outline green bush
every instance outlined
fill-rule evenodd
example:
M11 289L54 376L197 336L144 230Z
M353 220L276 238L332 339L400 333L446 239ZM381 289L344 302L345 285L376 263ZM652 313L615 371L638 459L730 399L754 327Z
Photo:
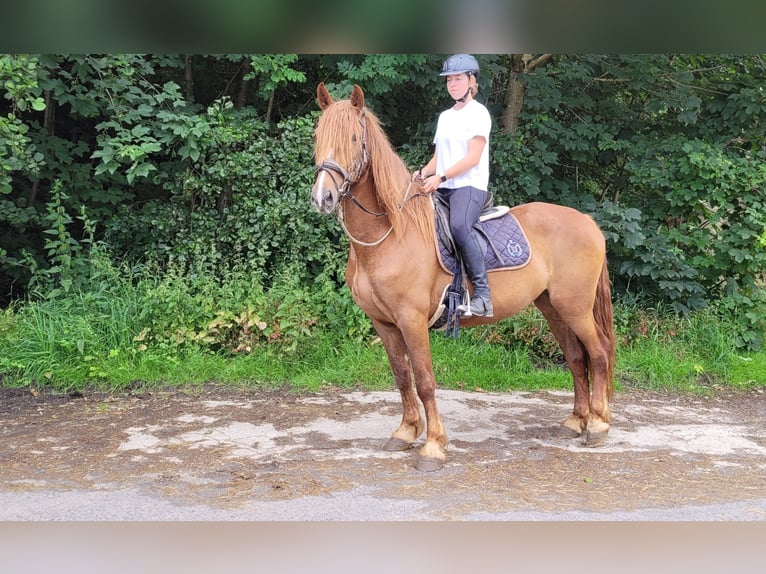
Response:
M116 250L182 268L222 279L235 268L247 271L266 285L286 269L299 273L301 278L309 281L320 273L327 263L333 261L339 238L339 227L334 219L321 217L310 208L308 195L313 179L312 157L313 116L294 118L273 126L245 113L238 113L233 108L222 105L211 110L209 117L209 138L196 161L176 179L164 185L172 200L165 202L152 202L126 209L123 217L107 229L107 239Z

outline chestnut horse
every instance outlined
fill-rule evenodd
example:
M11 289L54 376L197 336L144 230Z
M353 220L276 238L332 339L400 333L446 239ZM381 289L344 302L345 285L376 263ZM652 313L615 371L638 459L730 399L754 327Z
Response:
M349 100L334 100L323 83L316 88L321 113L315 132L316 178L311 190L312 205L322 214L336 212L351 242L345 278L356 303L369 317L386 350L403 406L402 421L383 448L387 450L409 450L425 429L415 393L424 406L426 439L419 453L417 468L425 471L438 470L444 465L447 437L437 408L428 324L453 276L441 265L437 251L433 203L411 176L407 166L394 150L375 115L366 107L362 89L355 85ZM615 351L611 294L603 233L589 216L567 207L537 202L511 208L525 232L533 254L529 263L518 270L492 270L489 275L495 317L462 317L461 327L496 322L517 313L533 303L542 312L561 347L574 382L574 409L562 423L569 435L584 436L585 445L594 446L605 440L609 428Z

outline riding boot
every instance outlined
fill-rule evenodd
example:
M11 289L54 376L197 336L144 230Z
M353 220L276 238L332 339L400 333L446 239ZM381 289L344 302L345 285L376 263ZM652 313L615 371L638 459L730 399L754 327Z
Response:
M493 307L489 288L483 247L476 231L472 231L461 250L466 272L474 288L473 294L470 300L470 313L475 316L488 317L493 317ZM466 316L468 310L466 305L460 305L457 310Z

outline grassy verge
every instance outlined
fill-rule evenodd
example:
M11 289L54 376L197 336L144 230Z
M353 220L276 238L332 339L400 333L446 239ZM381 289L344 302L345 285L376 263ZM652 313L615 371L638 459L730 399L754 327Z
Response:
M75 346L64 349L51 344L55 337L31 339L10 349L3 348L4 381L5 386L43 385L62 392L91 387L116 392L136 386L175 385L195 385L209 382L266 387L288 385L298 390L315 391L328 387L378 389L394 389L394 383L382 345L378 342L338 340L334 335L315 333L289 352L266 347L241 354L219 353L193 346L171 350L160 347L137 351L134 346L126 348L110 346L84 353ZM701 392L716 386L739 388L766 385L766 353L744 353L734 352L702 353L681 340L672 346L659 339L644 338L619 347L616 375L618 391L622 387ZM439 387L475 391L494 391L552 389L571 390L571 378L559 359L540 359L519 343L509 345L486 342L486 338L463 329L458 340L448 339L438 332L431 335L434 369ZM50 334L58 331L49 324Z
M384 351L365 319L344 293L322 292L315 299L288 283L266 292L247 284L225 299L215 296L214 288L198 282L193 290L186 281L165 276L161 279L139 278L128 283L112 282L105 289L28 303L0 311L0 374L3 386L43 386L62 392L92 387L115 392L141 385L194 385L208 382L260 386L288 385L301 390L315 391L325 387L391 389L395 387ZM697 313L687 318L616 305L615 315L618 340L616 374L617 387L704 392L714 386L737 388L766 385L766 351L744 353L735 348L726 325L711 311ZM432 332L431 340L435 374L440 388L493 391L541 389L571 389L571 379L559 350L539 312L530 309L500 324L462 331L457 341ZM211 301L229 301L228 307Z

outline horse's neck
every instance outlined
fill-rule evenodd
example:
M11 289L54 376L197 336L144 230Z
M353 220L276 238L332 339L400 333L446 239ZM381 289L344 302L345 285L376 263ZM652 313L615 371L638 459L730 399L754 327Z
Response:
M400 313L404 307L421 309L425 303L431 305L429 313L433 313L451 279L451 275L439 265L433 225L427 234L416 219L409 216L410 203L402 209L404 220L395 234L387 216L375 217L364 212L350 200L345 199L343 210L353 213L352 221L347 221L350 235L359 241L351 241L346 280L360 306L369 313L374 310L375 315L394 318L390 313ZM367 207L375 205L383 212L383 206L369 196L354 190L359 200ZM428 197L419 197L412 200L421 202L430 201ZM406 300L402 300L402 292L408 293ZM430 212L432 224L434 212ZM358 242L365 241L367 246Z
M362 242L369 243L375 242L387 232L391 226L387 215L376 215L385 213L385 206L379 201L372 178L367 174L361 181L351 187L350 192L359 204L355 203L351 197L347 196L343 199L343 219L347 230L352 237Z
M357 259L356 263L373 274L380 270L382 261L387 261L384 273L391 275L391 268L400 266L406 274L411 274L413 261L422 265L429 264L432 258L434 265L438 264L433 214L432 210L428 212L430 217L426 225L419 224L417 219L410 219L407 213L407 196L411 194L408 187L399 205L387 209L383 202L379 201L372 177L366 177L351 190L358 202L370 211L377 213L387 213L393 208L399 216L398 233L394 228L388 215L376 216L366 212L357 205L348 196L343 199L343 220L347 234L351 236L352 249ZM418 202L431 201L426 196L409 199Z

